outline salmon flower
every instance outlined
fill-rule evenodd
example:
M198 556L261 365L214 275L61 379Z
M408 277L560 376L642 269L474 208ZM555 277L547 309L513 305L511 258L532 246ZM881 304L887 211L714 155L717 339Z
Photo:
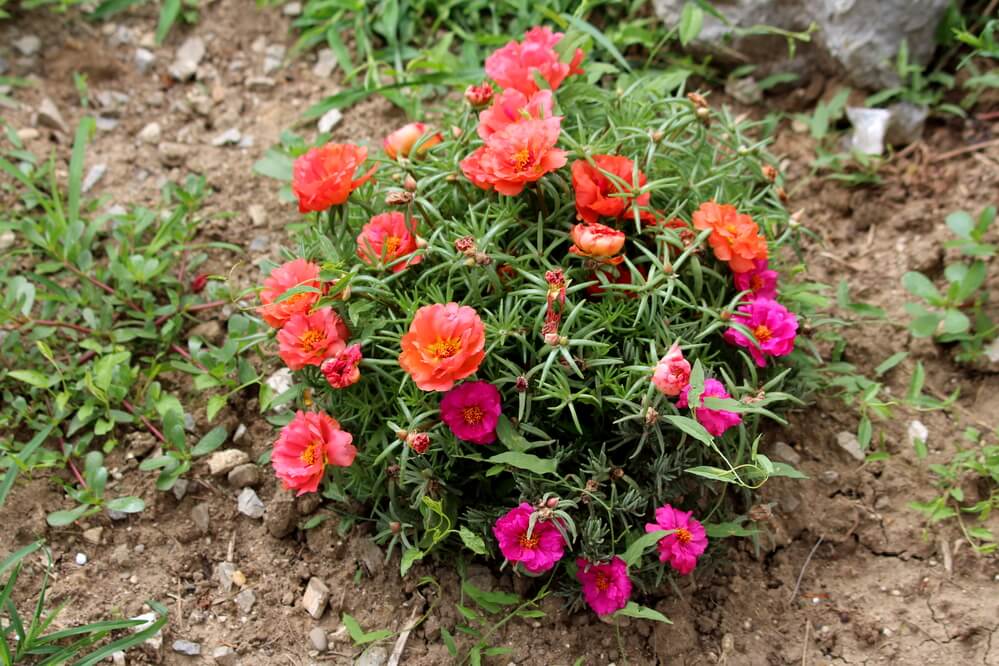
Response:
M567 160L565 151L555 148L559 136L561 118L555 117L542 120L528 120L510 124L491 136L485 145L481 147L460 163L463 172L475 185L485 190L496 189L499 193L510 196L518 195L527 184L538 180L548 173L565 165Z
M383 147L387 155L392 159L400 157L409 157L412 150L419 140L428 133L427 124L416 122L406 125L388 135L383 142ZM416 156L422 156L431 148L443 141L443 135L438 132L425 139L417 150Z
M699 230L712 229L708 240L716 257L722 261L727 262L734 273L744 273L754 269L756 260L768 258L767 240L761 235L758 225L749 215L739 214L734 206L726 204L720 205L714 202L705 202L693 215L694 227Z
M603 263L618 264L623 261L623 256L616 256L623 248L626 238L625 233L600 223L575 224L570 232L570 237L574 244L569 248L570 253L591 258Z
M362 229L356 240L357 246L357 256L368 265L391 265L392 271L397 273L404 270L407 266L420 263L423 257L415 254L404 261L397 261L417 251L416 219L411 219L408 224L402 212L390 212L373 216Z
M534 79L536 74L546 81L550 90L556 90L568 76L583 73L580 64L584 56L583 51L577 48L570 63L562 63L555 47L565 35L559 32L553 32L550 28L541 26L530 29L525 35L523 42L512 41L490 55L485 62L485 72L504 89L516 89L529 96L540 89Z
M335 389L342 389L354 384L360 379L360 371L358 366L362 359L362 355L359 343L349 346L322 362L320 368L330 386Z
M485 328L474 308L451 302L446 304L435 304L422 307L416 312L409 330L401 339L402 352L399 357L399 364L413 379L416 385L424 391L449 391L456 382L469 376L476 371L484 358Z
M370 179L377 167L373 166L359 178L354 177L367 158L367 149L353 144L341 144L331 143L321 147L313 148L295 160L293 167L292 189L299 202L299 212L322 211L345 202L353 190L358 188Z
M585 160L577 160L572 165L572 183L575 196L577 219L590 223L596 223L600 217L623 218L628 217L635 206L648 207L650 199L650 193L644 193L634 197L635 191L644 186L647 178L641 171L635 172L633 161L625 157L612 155L594 155L592 165ZM655 221L655 215L649 211L641 211L640 218L644 221ZM604 172L611 174L614 178L607 176Z
M553 97L551 91L545 90L539 91L530 96L514 89L509 89L502 92L493 105L479 114L478 134L484 140L511 124L531 120L558 119L558 125L560 129L561 116L553 116Z
M341 352L346 346L345 341L349 335L346 325L337 313L327 306L308 314L294 314L277 333L280 356L291 370L296 371L309 365L320 366L324 360Z
M260 296L262 304L258 310L265 322L276 329L282 327L293 314L307 314L320 297L319 266L300 258L276 267L264 281ZM307 287L311 289L297 293L283 300L279 300L284 293L296 287Z
M346 467L351 465L356 455L356 449L353 445L351 434L341 429L337 421L325 413L298 411L293 420L284 426L273 448L271 460L276 474L286 489L297 490L298 496L308 492L316 492L325 472L326 465Z

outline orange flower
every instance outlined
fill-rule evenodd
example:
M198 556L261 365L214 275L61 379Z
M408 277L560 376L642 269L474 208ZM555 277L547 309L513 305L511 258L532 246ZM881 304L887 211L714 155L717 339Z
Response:
M734 206L726 204L720 205L712 201L704 203L693 215L694 227L699 230L711 229L712 233L709 237L709 242L717 258L728 263L732 271L738 273L748 272L754 269L756 260L768 258L768 248L766 239L761 235L758 226L749 215L739 214Z
M324 360L341 352L345 347L349 332L341 317L329 307L321 308L310 314L297 314L292 316L277 334L279 346L279 354L291 370L297 371L308 365L320 366Z
M437 304L421 307L415 314L408 333L404 334L401 339L402 352L399 357L399 364L413 379L417 386L424 391L449 391L456 381L463 379L476 372L485 355L484 347L485 337L484 325L473 308L451 302L446 304Z
M345 202L353 190L359 187L369 180L378 166L374 166L359 178L354 179L354 175L368 157L366 148L351 144L339 144L331 143L318 148L313 148L295 160L293 168L292 190L299 201L299 211L303 213L313 211L322 211Z
M624 232L616 230L606 225L598 223L575 224L570 233L570 237L574 244L570 249L571 253L592 258L598 260L602 263L618 264L623 261L623 257L617 255L623 248L626 238Z
M319 266L300 258L284 264L274 269L264 281L264 286L260 293L261 305L259 312L266 323L275 328L281 328L293 314L307 314L320 297L319 291L308 291L296 294L284 300L277 301L287 291L296 287L309 287L320 290L319 278L320 270Z
M400 272L408 266L422 262L422 255L414 256L405 261L395 262L400 258L411 254L417 250L416 220L412 219L408 224L402 212L390 212L373 216L369 222L365 224L357 238L357 255L361 260L370 265L380 263L384 265L396 263L392 266L392 272Z
M572 183L576 201L577 219L594 224L601 216L617 218L623 218L631 215L633 205L647 207L650 200L650 193L641 194L636 197L620 195L633 195L635 190L645 185L646 177L641 171L637 171L637 182L634 178L634 162L626 157L613 155L593 155L593 166L584 160L577 160L572 165ZM648 211L641 211L640 218L646 221L654 221L654 215ZM631 186L626 189L621 188L620 182L607 177L603 172L609 173Z
M391 159L399 157L408 157L414 146L427 132L427 124L417 122L408 124L388 135L383 142L384 150ZM417 156L423 156L429 149L443 141L443 136L438 132L423 141L417 151Z

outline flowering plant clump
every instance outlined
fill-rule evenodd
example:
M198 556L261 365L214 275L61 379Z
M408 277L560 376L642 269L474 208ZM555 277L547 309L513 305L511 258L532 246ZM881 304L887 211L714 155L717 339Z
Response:
M622 71L610 64L585 62L585 36L538 27L495 52L484 64L489 80L468 88L437 126L413 122L385 138L383 154L345 143L310 150L295 163L293 188L308 222L299 233L300 256L269 273L261 292L260 315L277 330L275 349L297 377L306 410L290 418L274 448L274 471L290 487L353 503L347 522L363 504L378 525L377 540L402 552L402 571L435 552L458 549L494 559L524 576L551 576L599 614L655 615L635 602L667 575L690 575L724 537L753 535L751 492L772 476L797 476L798 472L759 453L762 420L780 420L779 410L804 394L813 362L799 337L816 296L786 279L793 267L782 261L799 236L752 125L710 108L702 96L683 93L684 78Z

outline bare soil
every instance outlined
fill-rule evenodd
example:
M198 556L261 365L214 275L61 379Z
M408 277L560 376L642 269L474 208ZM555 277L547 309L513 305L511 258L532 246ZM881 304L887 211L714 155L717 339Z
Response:
M894 394L903 394L915 361L926 365L929 388L944 395L959 387L962 396L951 410L916 415L898 409L894 420L875 426L889 460L861 465L836 444L836 432L855 429L857 414L829 396L791 416L791 427L773 434L792 447L810 481L771 481L761 496L775 514L760 542L735 544L673 589L654 590L645 600L673 619L672 627L633 620L614 627L585 612L569 612L554 595L543 602L544 619L512 621L493 634L490 644L512 648L512 653L486 660L496 664L790 664L999 664L999 561L974 554L953 524L928 527L908 503L934 496L925 464L947 460L967 425L996 427L999 410L999 368L967 369L952 361L951 350L909 337L904 326L889 324L848 330L848 360L867 372L897 350L911 350L911 357L886 377ZM140 614L149 598L165 603L172 613L162 649L129 652L128 663L211 663L210 657L184 657L170 648L176 638L199 642L204 656L221 644L233 647L243 665L349 663L358 655L340 621L341 613L351 613L367 629L401 629L413 615L430 610L427 620L410 635L401 663L423 665L451 663L439 633L458 624L459 576L446 566L418 565L404 581L398 575L398 556L387 562L362 529L340 536L335 519L278 540L267 527L306 517L317 509L278 490L266 468L259 492L269 511L263 522L237 513L236 490L198 466L183 499L155 490L153 475L139 472L124 446L109 457L115 491L143 496L148 509L122 522L101 518L60 530L47 527L45 514L67 504L59 487L44 475L18 483L0 514L0 554L44 537L57 560L50 602L69 600L60 625ZM295 210L279 200L275 182L252 175L250 167L307 106L339 89L339 73L324 81L312 74L313 56L306 56L273 73L274 88L251 91L245 81L260 74L265 55L253 43L291 44L288 19L276 10L259 10L246 0L219 0L205 5L198 25L174 33L148 74L140 74L132 61L135 48L156 23L149 9L131 12L110 26L38 13L0 23L0 53L18 76L33 76L34 86L14 93L21 106L2 113L16 130L34 127L33 111L46 95L56 102L70 128L83 114L71 72L86 71L92 100L105 90L129 96L117 109L96 109L119 124L96 135L86 162L109 167L94 191L104 198L101 205L154 202L165 179L178 179L191 171L205 175L213 190L208 210L234 213L205 222L203 238L240 244L247 253L213 256L213 267L243 288L259 282L259 258L276 258ZM809 176L812 142L784 128L777 142L792 196L788 205L819 238L807 251L809 281L850 282L854 297L887 308L890 322L903 322L901 275L909 269L938 275L944 267L945 215L960 208L976 212L999 194L999 146L940 160L945 152L994 135L999 127L993 123L931 124L924 142L888 165L883 186L853 190ZM404 118L385 101L375 97L347 110L334 138L374 144ZM255 459L271 445L273 431L248 399L220 416L231 429L243 422L248 432L237 444ZM185 34L199 34L208 46L197 82L174 84L165 71ZM54 153L65 170L72 135L41 127L27 146L39 156ZM301 608L302 590L313 575L331 588L331 608L317 621ZM466 574L480 587L526 591L525 582L474 564ZM163 141L183 145L181 162L166 162L160 146L138 140L138 132L152 120L161 124ZM915 417L929 428L929 460L918 461L905 432ZM42 53L26 60L6 45L26 33L42 37ZM213 146L210 140L234 126L253 139L252 147ZM246 579L227 592L220 589L216 569L229 559ZM318 625L331 635L328 653L313 652L307 634ZM247 588L256 596L250 612L240 611L234 597ZM442 600L415 580L432 574L441 584ZM132 45L112 44L118 26L134 30ZM265 206L265 220L252 221L247 211L253 203ZM82 539L84 529L104 528L97 544ZM207 531L195 524L192 513L209 516ZM84 567L74 563L77 552L89 557ZM41 580L36 566L24 582Z

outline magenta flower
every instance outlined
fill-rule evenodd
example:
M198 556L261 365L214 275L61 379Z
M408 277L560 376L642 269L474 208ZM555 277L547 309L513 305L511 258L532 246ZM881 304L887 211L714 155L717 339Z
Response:
M734 281L737 289L741 291L749 290L754 298L763 298L772 299L776 297L779 274L775 271L768 268L768 261L764 259L757 259L752 270L741 273L734 273Z
M499 391L492 385L484 381L471 381L457 386L446 393L440 404L441 417L457 438L477 444L490 444L496 440L495 430L501 411L501 400Z
M739 424L742 420L739 414L724 410L715 410L701 406L705 397L731 398L731 396L725 391L724 387L717 379L705 379L704 388L698 407L693 409L694 415L698 422L713 436L720 436L729 428ZM677 402L678 406L682 408L688 407L688 396L690 389L689 385L683 389Z
M528 534L530 519L534 509L529 503L522 503L498 519L494 525L493 530L501 551L507 560L514 563L521 563L527 572L537 574L550 570L564 555L565 541L557 526L551 521L536 521L533 530Z
M751 331L759 347L741 331L733 327L725 331L723 337L730 343L746 348L758 367L766 366L766 356L787 356L793 349L798 325L796 316L779 303L769 298L757 298L740 306L737 313L733 314L732 321L743 325Z
M690 364L684 357L677 342L674 342L665 355L658 363L655 368L652 381L663 394L669 396L677 396L689 382L691 368Z
M646 524L645 529L647 533L663 530L673 531L658 541L659 558L661 562L668 562L680 575L686 575L692 572L696 566L698 557L706 550L708 543L705 531L701 523L692 517L692 512L682 512L667 504L655 510L656 522Z
M593 564L582 558L577 559L577 578L581 584L584 597L591 608L600 616L612 613L624 607L630 598L632 587L625 562L619 556L614 556L608 563Z

